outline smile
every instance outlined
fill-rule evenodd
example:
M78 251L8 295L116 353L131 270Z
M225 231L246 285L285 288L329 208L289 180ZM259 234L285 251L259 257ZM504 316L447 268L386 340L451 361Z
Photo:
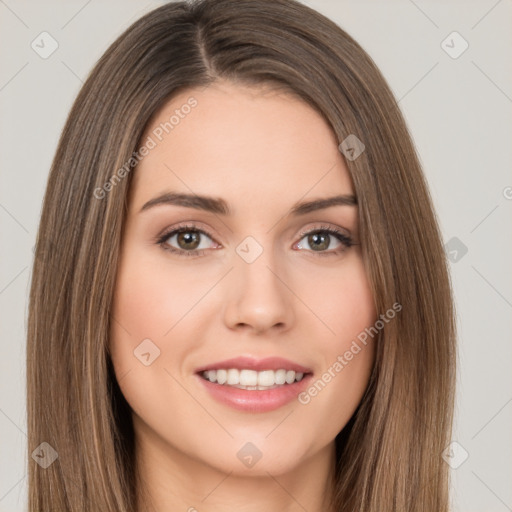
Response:
M240 357L218 362L196 369L196 373L201 385L206 391L207 395L219 403L241 411L255 413L268 412L283 407L296 399L299 393L303 391L310 381L313 374L311 369L283 358L272 357L258 360L252 357Z

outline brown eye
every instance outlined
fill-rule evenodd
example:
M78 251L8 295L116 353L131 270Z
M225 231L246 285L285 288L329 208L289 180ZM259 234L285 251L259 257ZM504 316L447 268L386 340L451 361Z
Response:
M317 255L337 255L350 247L354 244L351 237L334 228L328 227L323 228L301 233L302 238L295 246L295 248L302 249L307 249L311 252L317 253ZM335 240L333 244L333 239Z
M182 226L169 231L157 239L157 243L166 250L178 255L191 256L200 256L207 252L202 249L215 249L221 246L215 243L211 236L203 230L193 226Z
M330 242L330 235L325 233L314 233L316 234L311 234L307 236L309 246L316 250L325 250L329 248Z
M177 243L180 249L188 250L192 250L197 249L200 242L200 237L201 237L200 233L196 231L192 231L188 230L189 231L184 231L177 234Z

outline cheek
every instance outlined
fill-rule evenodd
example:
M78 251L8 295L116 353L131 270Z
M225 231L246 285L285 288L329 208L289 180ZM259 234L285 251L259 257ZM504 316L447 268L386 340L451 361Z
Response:
M130 333L130 340L139 342L146 338L163 341L167 339L169 331L190 311L207 289L207 282L203 279L197 279L197 272L184 271L179 266L170 272L170 267L165 258L148 257L134 249L121 263L117 279L116 290L113 308L113 315L118 326L114 326L114 332L119 332L119 328L124 328L126 332Z
M128 387L139 378L146 382L150 379L154 379L158 372L162 373L167 364L169 355L166 346L172 328L186 313L189 295L193 295L192 287L184 285L184 277L177 272L173 274L172 279L165 277L164 269L155 261L151 261L135 248L131 248L122 257L118 272L112 310L110 337L110 352L116 375L122 389L127 392L128 397L136 396L137 392ZM180 290L179 294L173 292L170 287ZM145 362L151 364L145 367Z
M361 257L354 251L342 263L338 269L326 268L316 271L314 275L309 272L304 272L299 289L305 294L304 300L310 308L311 312L315 315L318 326L318 335L323 341L325 350L340 350L369 325L375 322L377 315L372 294Z
M140 417L155 421L162 416L162 411L169 407L169 396L185 411L190 402L172 376L179 377L175 367L177 361L182 361L191 345L184 343L173 343L170 351L170 342L176 334L189 318L188 313L202 292L200 283L190 283L190 272L169 271L169 266L163 266L161 262L149 257L135 247L131 247L122 257L118 273L112 311L110 338L110 351L116 377L121 390L133 411Z
M328 287L313 288L308 297L311 304L315 304L318 315L323 322L318 324L323 334L317 337L318 352L321 356L322 365L317 371L309 387L299 397L299 403L314 417L321 419L326 427L322 434L325 440L334 438L346 424L358 406L367 386L373 364L375 351L375 339L365 334L367 329L375 324L377 315L372 294L361 258L355 258L346 261L341 272L331 273L328 281L323 275L318 278L319 283L330 283Z

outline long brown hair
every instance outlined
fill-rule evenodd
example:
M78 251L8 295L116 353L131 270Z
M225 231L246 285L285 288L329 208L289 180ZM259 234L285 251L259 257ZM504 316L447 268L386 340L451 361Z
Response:
M364 262L378 312L384 312L397 302L402 305L401 313L378 334L374 367L366 393L353 417L336 439L337 459L333 508L338 511L368 511L446 512L448 508L448 467L440 457L451 436L454 391L455 333L452 294L440 233L422 170L405 123L387 83L368 54L347 33L330 20L294 0L207 0L166 4L141 17L114 42L96 64L79 93L62 132L49 177L38 233L30 295L27 356L29 511L77 511L126 512L136 510L137 485L133 430L129 408L114 376L108 348L112 300L129 187L136 162L133 157L150 118L178 91L205 86L220 78L248 85L272 84L299 96L324 116L340 143L353 134L366 145L359 158L346 159L358 200L360 232ZM43 448L58 458L45 468L29 455L44 442Z

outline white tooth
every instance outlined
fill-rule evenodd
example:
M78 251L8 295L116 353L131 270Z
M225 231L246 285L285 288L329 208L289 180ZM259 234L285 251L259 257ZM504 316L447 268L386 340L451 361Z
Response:
M286 381L288 384L292 384L295 380L295 371L294 371L291 370L286 372Z
M259 372L258 373L258 385L261 386L273 386L275 383L275 372L272 370L267 370Z
M256 386L258 383L258 372L257 372L253 370L244 369L240 371L239 383L242 385L247 386Z
M240 370L235 368L227 369L209 370L202 372L203 377L211 382L216 382L221 385L225 384L242 388L242 389L259 390L267 389L286 384L292 384L296 381L299 382L304 378L304 373L291 370L280 369L276 371L270 370L257 371L253 370L245 369Z
M286 381L286 370L282 369L275 371L275 384L279 385L283 385Z
M217 369L217 374L216 379L218 384L224 384L227 380L227 371L224 369L219 369L218 371Z
M239 379L240 373L238 369L230 369L228 370L227 371L227 384L230 385L235 385L240 383Z

